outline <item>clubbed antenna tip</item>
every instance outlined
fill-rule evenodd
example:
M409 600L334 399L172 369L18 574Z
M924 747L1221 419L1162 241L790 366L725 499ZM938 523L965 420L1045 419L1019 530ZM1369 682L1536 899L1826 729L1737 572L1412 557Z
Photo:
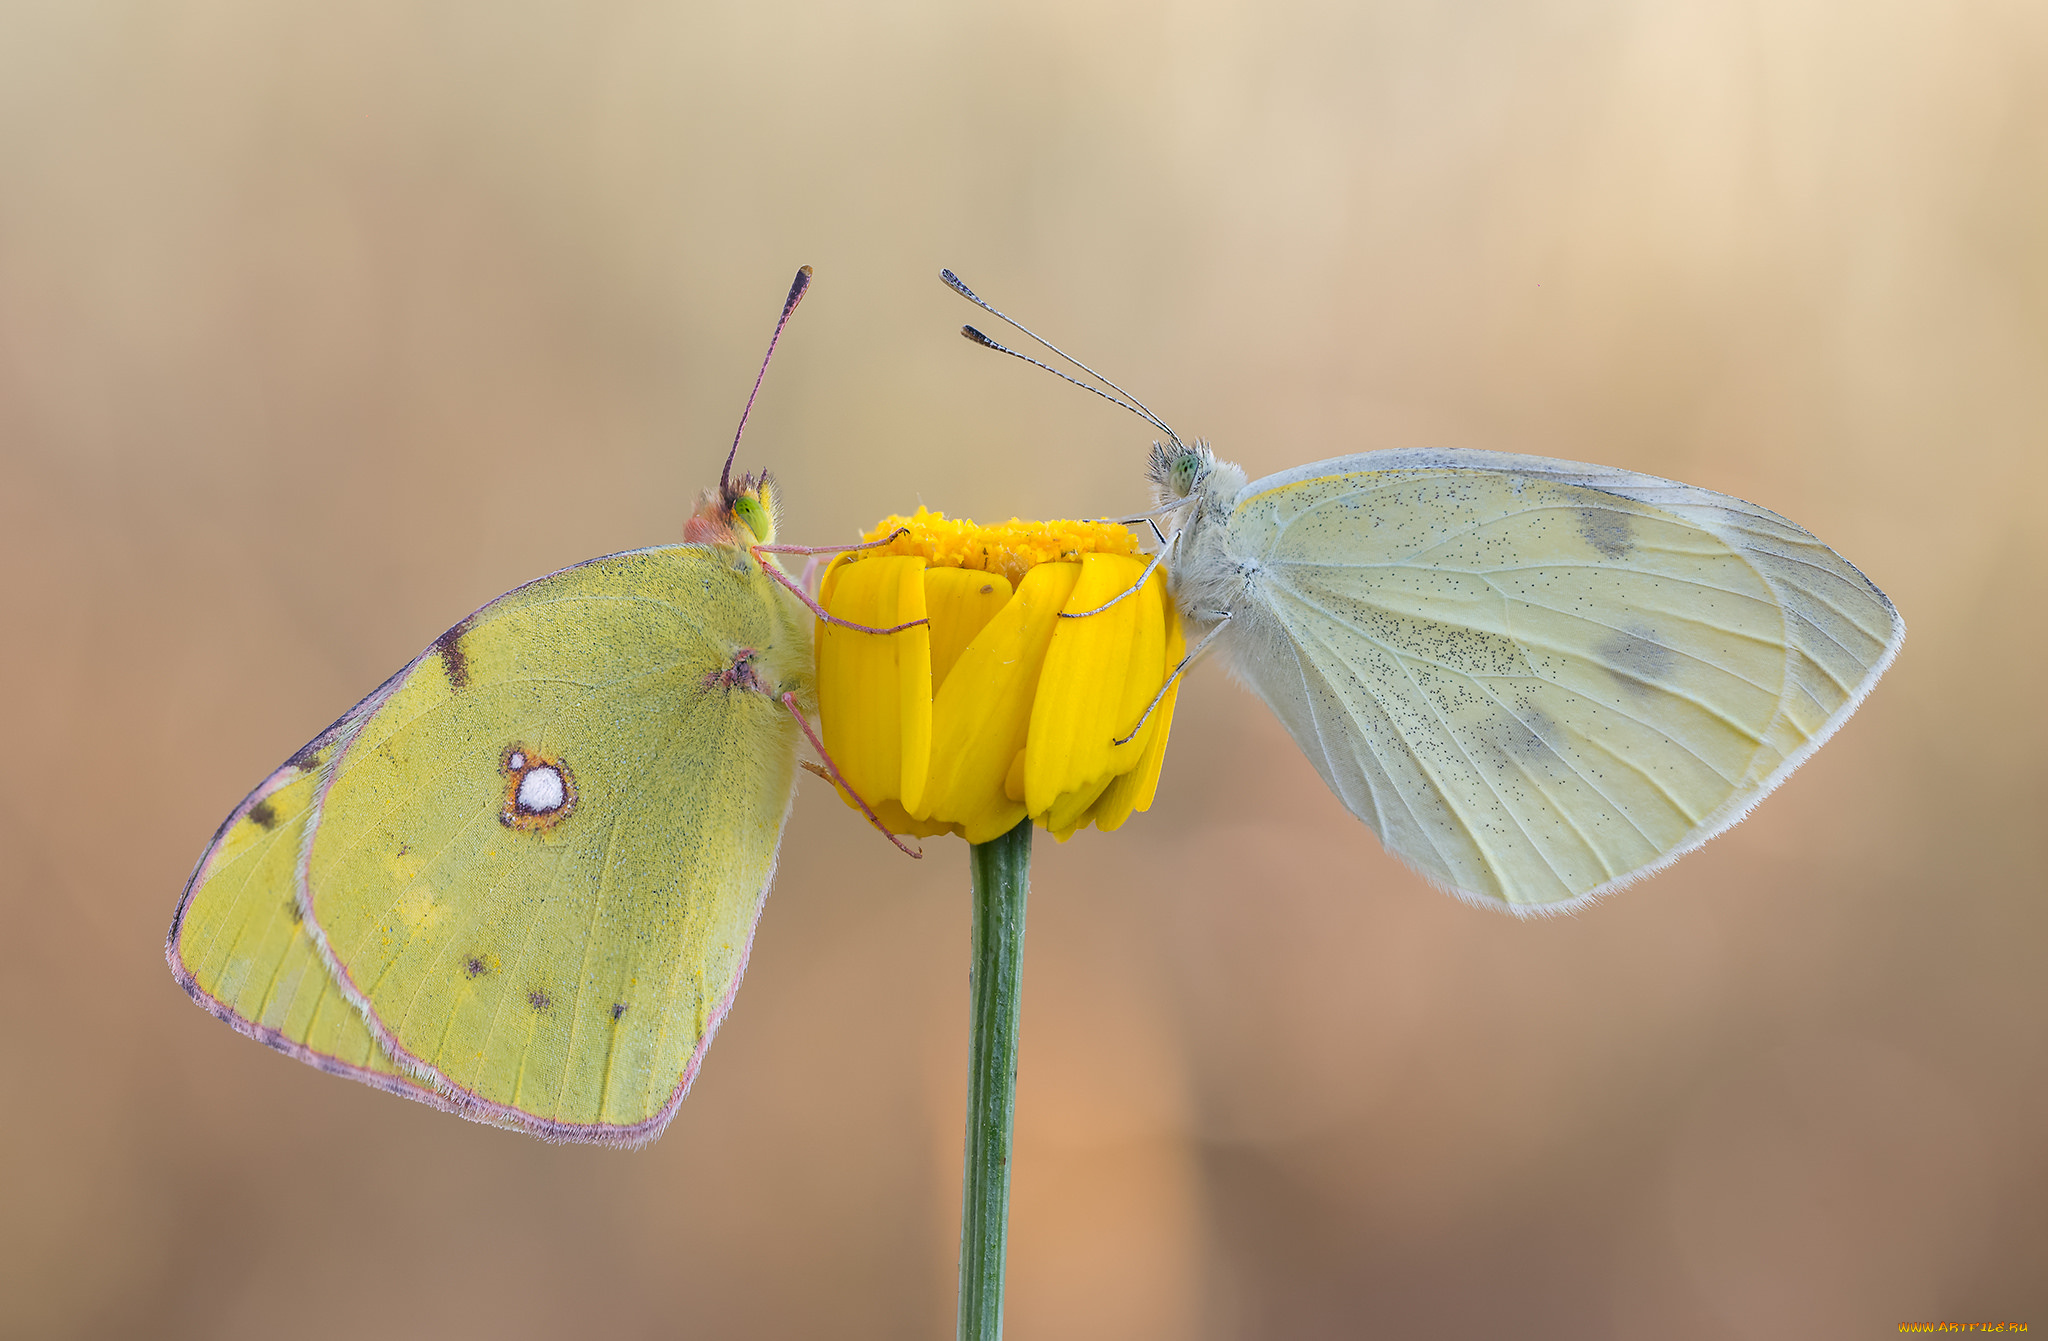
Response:
M812 279L814 271L810 265L806 264L799 267L786 298L782 313L784 321L792 313L807 291Z
M731 471L748 418L780 336L786 324L809 289L814 269L807 264L799 267L790 287L755 381L741 416L720 480L720 495L729 506L732 500Z
M1161 430L1178 446L1181 441L1172 429L1127 391L979 297L949 268L941 268L940 277L949 288L1021 333L1056 356L1110 389L1106 391L1075 378L1045 363L995 341L970 325L961 327L961 334L973 343L1016 357L1120 406Z

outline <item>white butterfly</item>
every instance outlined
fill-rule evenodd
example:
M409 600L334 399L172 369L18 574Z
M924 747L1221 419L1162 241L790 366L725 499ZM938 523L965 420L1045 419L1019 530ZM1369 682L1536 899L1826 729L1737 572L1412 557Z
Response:
M1241 468L1178 442L1155 448L1150 472L1162 504L1178 505L1165 559L1179 612L1275 712L1336 795L1402 860L1459 897L1524 913L1563 912L1658 869L1733 825L1820 745L1857 707L1902 645L1904 625L1889 599L1852 565L1799 526L1758 506L1693 486L1602 466L1486 452L1381 451L1303 466L1248 484Z
M1905 626L1889 599L1856 568L1801 527L1759 506L1693 486L1599 465L1476 451L1379 451L1306 465L1253 482L1198 441L1191 447L1132 396L984 302L947 270L948 285L1118 393L1113 396L964 327L967 337L1063 376L1141 415L1171 440L1154 446L1150 473L1169 531L1158 555L1183 620L1202 638L1181 668L1212 647L1274 711L1335 794L1402 860L1459 897L1523 914L1566 912L1667 864L1733 825L1823 743L1859 705L1901 647Z

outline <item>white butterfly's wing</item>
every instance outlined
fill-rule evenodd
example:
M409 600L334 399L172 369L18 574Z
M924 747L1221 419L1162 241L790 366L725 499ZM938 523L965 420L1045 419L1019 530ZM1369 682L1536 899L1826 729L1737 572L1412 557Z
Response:
M1524 912L1562 910L1653 870L1732 825L1848 717L1896 652L1905 630L1890 602L1855 568L1801 528L1766 510L1707 490L1604 467L1492 453L1381 452L1302 467L1246 486L1229 517L1225 553L1249 578L1228 634L1236 671L1271 705L1336 794L1400 857L1449 890Z

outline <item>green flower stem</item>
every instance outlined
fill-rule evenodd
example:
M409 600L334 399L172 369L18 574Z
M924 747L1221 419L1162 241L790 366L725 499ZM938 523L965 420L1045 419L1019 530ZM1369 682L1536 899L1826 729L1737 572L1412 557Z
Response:
M999 839L969 847L974 899L970 1084L966 1134L959 1301L960 1341L997 1341L1001 1336L1015 1089L1021 971L1032 827L1028 818Z

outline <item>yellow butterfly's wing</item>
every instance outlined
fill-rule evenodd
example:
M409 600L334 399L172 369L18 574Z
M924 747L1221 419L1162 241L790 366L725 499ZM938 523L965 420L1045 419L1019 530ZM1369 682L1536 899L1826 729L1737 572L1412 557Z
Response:
M341 991L305 927L297 896L297 864L315 791L342 740L363 718L361 707L323 733L264 781L228 818L201 859L181 899L167 939L166 955L175 977L196 1002L238 1030L311 1065L445 1108L453 1107L430 1087L400 1070Z
M1336 794L1401 858L1455 893L1525 912L1562 910L1655 869L1734 824L1849 716L1897 651L1905 629L1890 601L1855 568L1801 528L1759 507L1694 487L1602 467L1487 453L1382 452L1305 467L1246 486L1227 521L1226 554L1249 577L1230 632L1238 671L1275 710Z
M731 546L678 545L597 559L521 587L458 624L274 778L222 828L173 931L174 950L217 922L233 927L247 967L216 953L201 974L251 1021L268 1021L248 979L321 978L320 1017L351 1016L364 1045L345 1073L369 1080L388 1074L467 1116L555 1139L637 1144L654 1138L672 1115L738 985L792 795L797 725L775 697L787 690L814 711L808 613ZM273 1043L310 1061L312 1044L285 1023ZM264 816L274 827L254 833L255 806L285 798ZM233 888L233 912L212 913Z
M599 559L520 588L455 627L394 681L342 748L317 799L304 864L302 903L327 962L393 1056L474 1116L553 1139L635 1144L653 1138L671 1117L738 985L793 793L797 724L774 696L788 690L813 711L809 617L797 601L731 547L681 545Z

